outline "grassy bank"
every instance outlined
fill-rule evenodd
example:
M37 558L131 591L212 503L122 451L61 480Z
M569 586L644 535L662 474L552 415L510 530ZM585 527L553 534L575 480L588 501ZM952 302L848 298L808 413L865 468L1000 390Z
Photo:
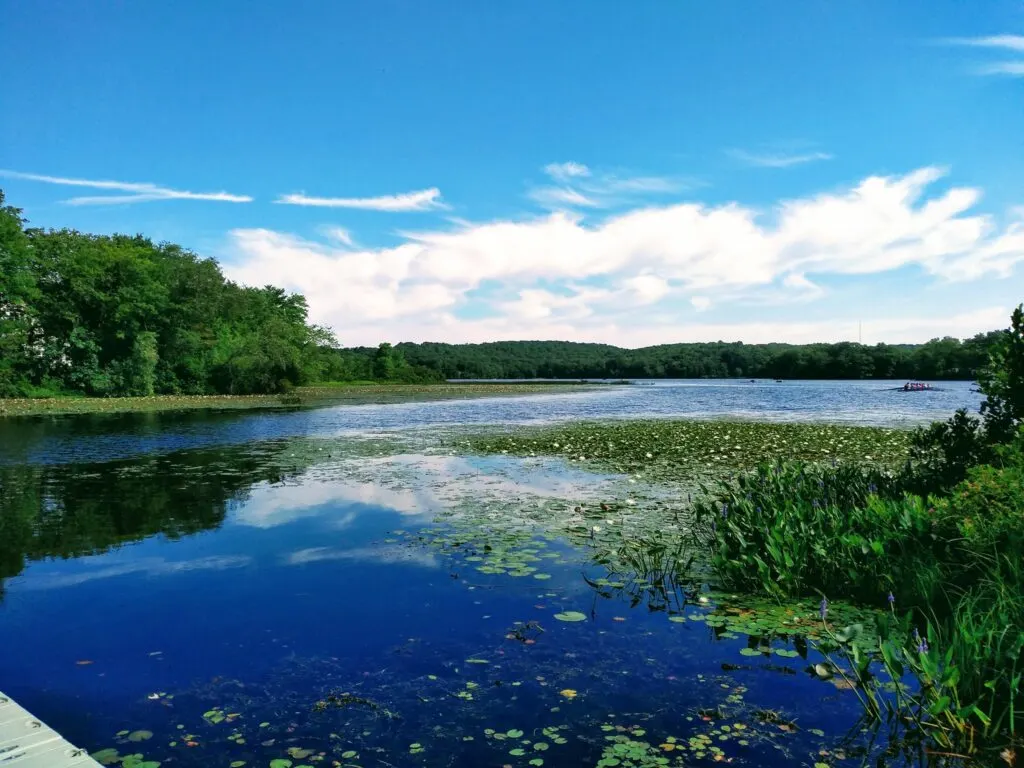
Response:
M165 395L146 397L127 397L95 398L79 397L0 399L0 417L170 411L208 409L263 409L309 407L337 404L365 404L539 394L580 391L582 385L484 384L437 384L425 385L381 384L370 382L341 382L308 387L300 387L285 395Z

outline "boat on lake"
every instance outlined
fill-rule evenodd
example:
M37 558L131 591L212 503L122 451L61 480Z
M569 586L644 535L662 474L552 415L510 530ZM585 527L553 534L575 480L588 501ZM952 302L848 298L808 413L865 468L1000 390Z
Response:
M927 391L935 391L935 388L930 384L922 382L907 382L902 387L898 387L896 391L910 392Z

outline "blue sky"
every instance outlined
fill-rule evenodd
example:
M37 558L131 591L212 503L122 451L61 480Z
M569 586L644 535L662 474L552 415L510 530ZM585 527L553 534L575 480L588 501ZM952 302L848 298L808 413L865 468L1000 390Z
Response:
M921 341L939 334L967 335L1003 325L1024 293L1024 2L923 0L848 2L430 2L192 2L124 4L97 0L89 3L8 3L0 33L0 67L7 74L0 109L0 185L34 225L100 232L141 232L219 258L228 276L250 284L275 283L308 295L314 320L333 326L343 343L558 338L638 345L691 340L798 341L856 339L861 322L865 341Z

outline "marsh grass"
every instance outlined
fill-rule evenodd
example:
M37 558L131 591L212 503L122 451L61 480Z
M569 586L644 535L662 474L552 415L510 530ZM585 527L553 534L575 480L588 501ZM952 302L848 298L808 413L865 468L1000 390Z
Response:
M902 597L934 590L930 547L925 544L933 520L926 504L918 497L885 498L899 486L895 476L883 470L852 465L826 465L779 462L711 487L694 506L693 536L709 553L713 571L724 588L761 592L780 598L825 594L879 605L891 590Z
M923 735L924 742L949 754L1010 761L1022 736L1024 661L1024 462L1020 443L997 451L999 464L969 468L964 480L943 497L926 499L904 492L903 477L873 468L785 463L764 466L733 481L722 481L694 506L694 537L707 551L715 577L724 587L781 598L822 594L820 651L839 655L835 665L874 719L909 724ZM829 618L828 599L845 599L889 609L881 614L866 646L863 625L834 626Z

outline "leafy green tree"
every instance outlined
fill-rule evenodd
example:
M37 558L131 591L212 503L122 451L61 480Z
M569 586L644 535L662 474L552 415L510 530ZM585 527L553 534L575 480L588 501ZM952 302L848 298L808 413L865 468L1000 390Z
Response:
M1010 328L999 340L991 352L990 364L984 369L979 377L980 388L987 395L982 407L985 428L992 443L1005 443L1011 440L1024 419L1024 303L1012 313Z

